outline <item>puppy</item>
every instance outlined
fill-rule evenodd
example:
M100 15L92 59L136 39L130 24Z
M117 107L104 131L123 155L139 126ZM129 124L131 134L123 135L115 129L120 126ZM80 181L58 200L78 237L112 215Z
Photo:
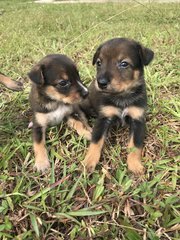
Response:
M48 55L42 59L39 63L34 66L28 75L32 83L32 87L29 98L31 107L33 111L33 145L35 156L35 166L39 171L43 171L48 168L50 164L48 159L48 155L45 146L45 133L47 126L57 125L59 123L65 118L70 126L75 128L79 134L84 136L90 140L91 134L90 129L87 123L84 114L80 110L77 104L84 98L88 95L88 91L86 87L82 84L78 71L75 65L71 59L64 55L56 54L51 54L53 55Z
M143 68L150 63L154 55L153 51L132 40L124 38L116 38L108 41L99 46L93 58L93 65L96 64L97 72L97 79L91 83L89 90L89 98L80 106L86 114L88 114L87 110L93 108L98 116L92 133L92 139L87 154L83 163L86 167L88 169L92 171L96 166L99 161L103 145L109 128L114 120L118 119L129 124L130 128L130 137L128 147L127 165L129 170L136 174L143 174L143 167L141 162L141 158L143 143L145 132L145 112L147 104L146 88L144 78L144 72Z
M6 87L14 91L21 91L23 88L23 86L21 82L13 81L11 78L7 77L0 73L0 83L4 85Z

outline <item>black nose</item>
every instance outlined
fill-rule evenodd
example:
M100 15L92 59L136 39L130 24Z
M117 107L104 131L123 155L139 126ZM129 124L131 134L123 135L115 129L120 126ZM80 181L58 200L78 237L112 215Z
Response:
M107 88L108 80L107 78L100 78L97 80L99 88L104 89L106 89Z
M89 93L87 89L82 89L80 93L80 95L83 97L81 98L86 98L87 97Z

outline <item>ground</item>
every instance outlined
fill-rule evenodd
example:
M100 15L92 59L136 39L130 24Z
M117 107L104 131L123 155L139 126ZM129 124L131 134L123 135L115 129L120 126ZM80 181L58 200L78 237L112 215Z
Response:
M136 1L130 4L117 4L113 3L97 4L56 5L50 4L38 4L15 0L15 1L0 1L0 70L14 79L20 79L24 84L24 92L13 92L1 86L0 95L0 159L0 239L59 239L82 240L86 239L107 240L112 239L121 240L154 240L159 239L178 240L180 227L178 170L179 166L179 82L178 68L179 28L178 18L180 13L178 4L157 4L153 3L143 4ZM47 54L52 53L64 53L71 57L76 63L79 69L82 81L88 85L95 76L95 70L91 63L93 55L98 45L108 39L121 36L129 37L137 40L155 51L155 59L145 70L148 98L147 125L147 132L144 149L143 162L146 172L142 177L135 177L127 171L126 160L126 143L128 135L126 128L115 129L110 134L105 145L100 164L91 176L85 173L81 167L81 162L84 158L89 143L80 137L63 123L59 126L50 128L47 133L47 146L51 163L51 169L45 174L40 174L33 169L34 157L32 149L31 130L27 128L31 115L28 100L28 96L30 89L30 82L27 75L34 63Z

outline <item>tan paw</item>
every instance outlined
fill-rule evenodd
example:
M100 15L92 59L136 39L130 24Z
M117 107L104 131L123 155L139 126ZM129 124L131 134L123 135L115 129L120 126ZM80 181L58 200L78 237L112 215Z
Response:
M81 136L86 138L87 140L91 140L92 134L92 128L88 126L83 126L83 128L79 129L77 129L77 133Z
M92 172L94 171L96 166L99 161L100 155L99 158L96 156L92 156L94 155L87 154L83 162L82 163L85 167L88 172Z
M89 132L89 128L88 130L84 130L83 134L81 135L84 137L88 140L91 140L92 134L91 135L92 130L90 131Z
M40 159L35 159L35 165L34 166L37 170L38 171L43 172L47 169L50 168L50 163L48 159L49 158L43 158L45 159L42 159L38 160Z
M22 83L17 81L9 80L7 83L7 87L12 90L15 91L22 91L23 89L23 84Z
M140 161L134 160L128 160L127 162L129 171L133 172L135 175L142 175L144 172L144 168Z

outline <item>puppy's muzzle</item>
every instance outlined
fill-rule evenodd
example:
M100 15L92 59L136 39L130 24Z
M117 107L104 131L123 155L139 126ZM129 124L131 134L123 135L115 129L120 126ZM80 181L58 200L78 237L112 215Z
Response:
M107 78L101 78L97 79L97 82L100 89L106 89L109 81L108 80Z
M89 93L87 89L86 90L82 89L80 92L80 94L82 98L86 98L87 97Z

